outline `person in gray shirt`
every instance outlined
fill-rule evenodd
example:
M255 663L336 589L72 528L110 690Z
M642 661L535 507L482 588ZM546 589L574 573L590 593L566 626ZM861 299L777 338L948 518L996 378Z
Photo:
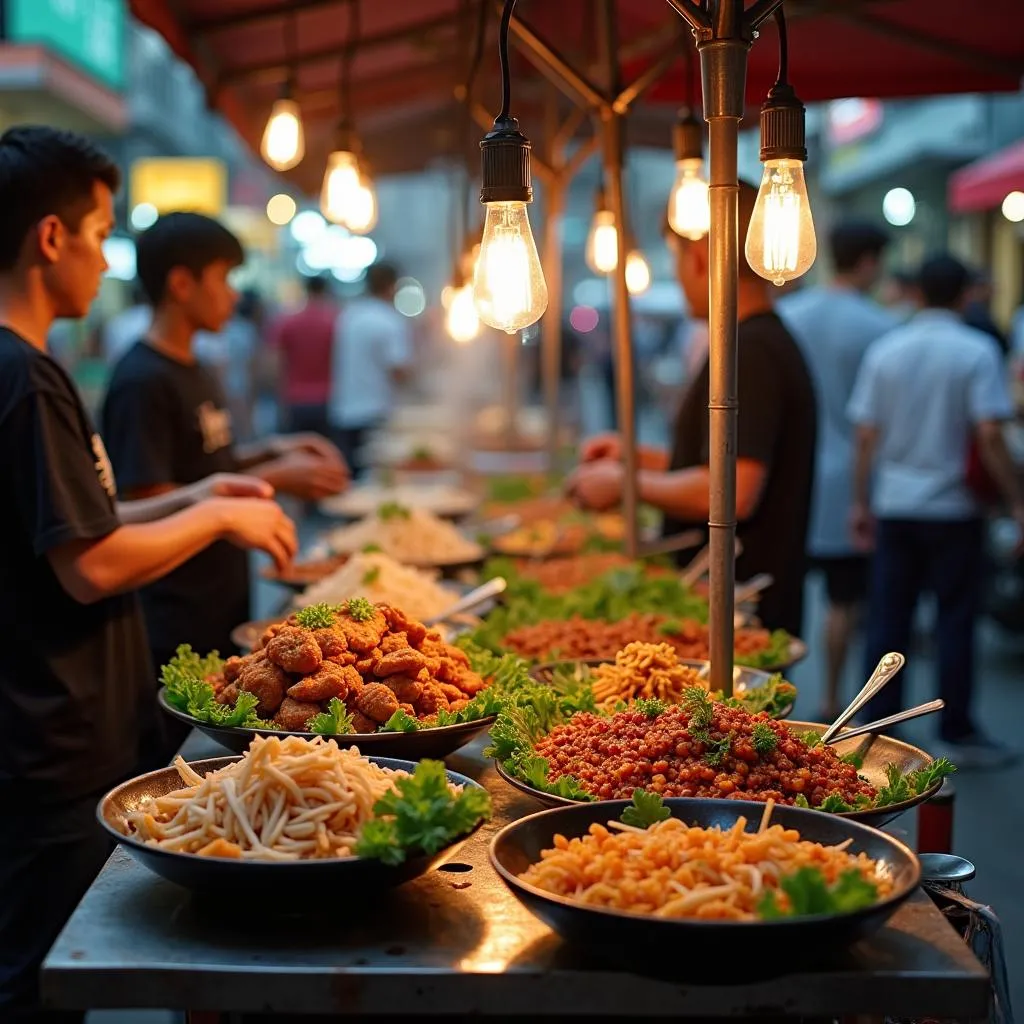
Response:
M821 720L830 721L838 711L840 682L867 587L868 557L855 549L849 530L854 439L846 410L864 354L872 342L897 325L897 319L868 296L881 272L882 257L889 236L870 223L850 222L838 224L829 236L835 278L829 285L800 290L778 302L778 312L800 346L815 385L818 407L818 430L808 552L812 565L823 574L827 593L824 645L826 656L826 693Z
M908 650L914 612L921 592L934 592L937 609L936 635L938 690L946 705L940 717L941 750L960 768L1001 766L1016 755L980 731L970 711L974 687L974 636L982 578L984 500L980 492L991 488L969 474L972 448L1019 527L1024 527L1024 494L1004 437L1004 424L1015 416L1001 355L990 336L964 324L960 315L970 279L967 267L947 254L927 261L920 270L920 285L925 307L909 322L875 342L863 360L847 412L857 431L851 531L863 550L874 549L868 605L865 665L873 667L884 652ZM868 720L889 715L902 707L902 674L890 683L863 712Z

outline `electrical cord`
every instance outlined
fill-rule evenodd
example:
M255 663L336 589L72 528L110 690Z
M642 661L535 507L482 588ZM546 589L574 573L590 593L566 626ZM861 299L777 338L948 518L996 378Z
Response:
M508 45L508 38L510 23L516 0L505 0L499 31L499 58L501 71L502 99L501 109L497 121L506 121L510 118L511 90Z
M783 5L781 4L775 9L774 16L778 30L779 44L779 68L776 83L778 85L788 85L788 39L786 23Z

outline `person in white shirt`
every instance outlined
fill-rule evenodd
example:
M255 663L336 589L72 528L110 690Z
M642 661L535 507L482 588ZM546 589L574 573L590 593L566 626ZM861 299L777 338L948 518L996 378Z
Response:
M945 254L924 263L918 280L925 307L908 323L873 343L862 364L847 411L857 431L851 528L856 542L864 551L874 544L867 619L866 670L870 671L886 651L908 651L914 612L921 591L934 591L937 604L936 644L940 695L945 702L939 729L948 755L960 767L997 767L1014 756L980 731L972 719L970 705L974 687L974 629L979 605L983 546L983 510L967 476L972 444L1019 525L1024 526L1024 497L1003 433L1004 423L1014 416L1001 355L989 336L965 325L959 316L970 279L968 268ZM872 720L902 708L901 675L884 689L865 713Z
M412 348L408 321L393 307L398 274L394 266L381 262L373 265L366 272L366 294L350 303L339 315L335 324L332 360L332 379L328 410L329 420L336 433L336 440L355 476L363 467L362 452L369 432L388 418L393 406L393 389L407 380L412 361Z
M799 290L777 302L778 313L799 344L812 376L818 404L818 425L814 487L808 543L811 564L823 574L827 595L824 641L826 656L826 696L819 720L831 721L839 711L840 682L867 588L869 562L866 553L855 550L848 528L852 496L853 428L845 413L861 363L870 344L897 325L897 319L868 296L880 276L888 234L873 224L853 221L836 225L829 238L835 277L830 285Z

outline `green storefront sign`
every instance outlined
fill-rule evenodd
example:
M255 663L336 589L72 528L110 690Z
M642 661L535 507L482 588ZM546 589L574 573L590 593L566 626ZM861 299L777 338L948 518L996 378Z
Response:
M3 36L10 42L38 43L45 46L63 59L109 88L121 90L125 85L126 55L126 0L0 0L3 13Z

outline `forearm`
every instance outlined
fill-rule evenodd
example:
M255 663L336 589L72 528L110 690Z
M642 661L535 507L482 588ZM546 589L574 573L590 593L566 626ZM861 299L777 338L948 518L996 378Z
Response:
M643 469L638 474L639 493L640 499L674 518L695 522L706 521L709 516L709 501L710 479L707 467L694 467L688 469L671 472Z
M874 457L874 443L870 438L862 436L858 440L856 448L854 463L853 492L853 500L855 505L866 507L870 504L870 483Z
M181 511L155 522L124 525L98 542L82 542L71 556L77 581L74 596L85 603L140 588L160 578L190 559L224 534L224 525L208 506L199 505Z
M1017 468L1008 450L1002 430L998 429L987 433L980 439L979 452L983 463L1009 505L1016 507L1024 506L1024 501Z
M147 523L162 519L191 506L194 502L193 490L188 487L175 487L169 485L165 491L142 498L118 502L118 515L124 525L135 525Z
M234 453L239 471L251 471L251 474L266 479L259 471L261 465L269 462L274 459L277 454L276 446L277 440L275 436L246 444L236 445L234 449Z
M638 469L659 473L665 473L669 470L670 460L669 454L666 450L647 445L639 445L637 449Z

